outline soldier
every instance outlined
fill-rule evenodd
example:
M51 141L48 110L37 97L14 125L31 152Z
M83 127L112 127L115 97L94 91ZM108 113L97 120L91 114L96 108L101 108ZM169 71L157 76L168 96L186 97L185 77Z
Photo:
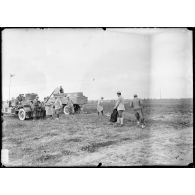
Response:
M33 102L33 120L37 119L39 117L39 113L40 103L39 98L37 95Z
M55 112L56 116L57 116L56 120L59 120L59 116L62 105L61 99L58 97L57 97L54 104Z
M118 125L123 126L123 122L124 116L123 117L125 109L124 103L124 99L121 95L121 93L119 90L117 93L118 99L114 108L115 110L116 108L118 112L117 125L120 124Z
M98 115L99 117L100 113L101 113L103 117L103 99L104 99L102 96L100 100L98 100L97 109Z
M43 120L46 116L46 112L44 102L41 102L40 105L40 116Z
M130 108L131 106L134 110L136 119L137 119L137 123L138 127L140 124L143 129L145 126L143 112L143 104L141 100L141 99L138 98L137 94L135 94L134 97L133 101L130 103Z
M21 104L24 99L24 94L19 94L19 95L16 99L16 104L19 105Z
M64 93L64 88L63 90L62 86L58 86L60 87L56 87L54 91L54 94L57 94Z
M64 93L64 90L61 85L59 91L60 93Z
M70 113L70 114L74 114L74 108L73 103L69 96L67 96L67 106L69 107Z

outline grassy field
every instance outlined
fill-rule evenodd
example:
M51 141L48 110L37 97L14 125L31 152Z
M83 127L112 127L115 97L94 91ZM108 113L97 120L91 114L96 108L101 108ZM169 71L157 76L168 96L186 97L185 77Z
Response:
M84 114L78 114L71 116L62 115L59 121L49 119L33 121L32 120L20 121L15 117L4 117L2 136L2 147L9 150L9 161L5 166L96 166L101 162L103 166L165 165L187 165L193 161L193 122L192 118L193 112L192 98L184 100L144 100L144 111L146 122L146 129L141 129L136 126L134 115L128 104L126 105L125 120L125 127L115 127L109 123L109 117L98 118L96 112L96 106L93 102L84 106ZM105 113L111 113L113 107L113 103L106 102L104 107Z

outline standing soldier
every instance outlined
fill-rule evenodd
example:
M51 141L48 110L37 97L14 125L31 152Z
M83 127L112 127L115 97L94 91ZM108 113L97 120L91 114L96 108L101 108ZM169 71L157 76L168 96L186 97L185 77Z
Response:
M97 109L98 115L98 117L101 113L103 117L103 99L104 99L102 96L100 100L98 100Z
M143 129L145 126L144 122L143 109L143 104L141 100L141 98L140 100L136 94L135 93L133 101L130 103L130 106L134 109L136 120L137 118L137 123L138 127L140 124Z
M64 88L63 90L62 86L57 87L55 88L53 93L56 94L64 93Z
M125 108L124 103L124 99L121 95L121 93L119 90L117 93L118 99L114 108L115 109L117 109L118 113L117 124L120 124L118 125L123 126L124 114Z
M40 105L40 116L43 120L46 116L46 113L45 106L44 102L41 102Z
M54 104L55 109L55 113L57 117L56 120L59 120L59 116L62 105L61 99L58 97L57 97Z
M64 93L64 90L61 85L59 91L60 93Z
M39 116L39 107L40 103L39 98L37 95L33 102L33 120L37 119Z
M70 113L70 114L74 114L74 108L73 103L69 96L67 96L67 105L69 109Z

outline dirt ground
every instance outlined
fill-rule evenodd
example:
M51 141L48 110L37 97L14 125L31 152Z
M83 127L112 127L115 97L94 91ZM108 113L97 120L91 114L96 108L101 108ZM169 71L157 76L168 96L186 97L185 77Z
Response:
M49 119L33 121L32 120L20 121L15 117L4 117L2 136L2 147L9 150L9 162L4 166L96 166L101 162L103 166L126 166L159 165L187 165L193 161L193 109L192 100L144 100L144 111L146 122L146 128L142 129L136 126L134 115L128 104L126 105L125 120L125 127L115 127L109 123L109 117L97 118L95 102L85 106L83 114L77 114L70 116L62 115L59 121ZM104 107L105 113L110 113L113 107L113 103L106 102Z

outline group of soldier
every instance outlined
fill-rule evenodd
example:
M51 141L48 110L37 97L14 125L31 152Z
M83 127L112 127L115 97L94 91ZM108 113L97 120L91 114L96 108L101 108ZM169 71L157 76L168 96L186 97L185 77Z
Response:
M143 111L143 102L135 93L134 98L130 103L130 107L133 108L137 122L137 125L141 127L142 128L146 127L145 126ZM120 91L118 91L117 94L118 98L115 105L113 109L117 113L116 118L117 116L116 126L121 126L121 128L124 124L124 120L125 104L124 98L122 96ZM39 98L38 95L32 103L32 107L31 105L33 112L33 119L36 119L42 117L44 118L46 115L45 107L44 104L39 101ZM51 116L57 120L59 120L59 117L63 106L62 102L59 96L55 100L54 104L52 106L52 114ZM97 106L98 116L102 115L103 116L104 116L103 107L103 102L104 98L102 96L101 98L98 102ZM67 102L66 106L69 111L70 114L74 114L74 108L73 103L69 96L67 96ZM62 88L61 89L60 93L63 93Z
M19 94L19 96L14 100L13 98L14 106L15 106L19 108L25 103L30 106L32 112L30 112L30 117L34 118L32 119L44 118L46 115L45 107L44 103L40 101L38 96L36 96L34 100L29 100L31 99L27 100L25 99L24 94ZM10 107L12 103L10 100ZM30 101L29 102L29 103L26 102Z
M62 108L63 110L63 105L61 100L60 97L57 97L53 105L53 110L52 117L53 119L56 115L56 118L54 119L59 120L59 118ZM70 114L74 114L74 110L73 101L69 98L71 97L67 96L66 108L70 111L67 112Z
M40 118L44 118L46 116L45 103L39 101L39 97L37 95L36 97L31 103L31 108L33 112L33 116L32 116L34 120ZM52 119L60 120L59 119L60 113L62 112L63 106L62 102L60 97L56 97L54 102L52 103L51 110L51 115L50 115ZM67 96L67 101L66 106L69 111L70 114L74 114L74 108L73 103L69 96ZM64 93L62 86L58 87L54 90L55 95L56 94L60 94Z
M118 98L113 109L113 114L115 114L116 118L116 126L123 126L124 124L124 120L125 102L120 91L118 91L117 94ZM142 127L143 129L145 126L143 111L143 102L137 97L139 96L135 94L133 99L130 103L130 107L133 108L137 122L137 125ZM32 113L32 117L34 120L38 118L43 118L46 116L45 103L40 101L38 96L36 96L36 98L30 102ZM60 97L56 97L55 101L54 102L51 107L52 111L51 117L56 119L59 120L59 117L61 112L63 108L63 105L61 100ZM104 116L103 105L104 98L102 96L100 100L98 100L97 107L98 116ZM74 114L74 106L72 101L68 95L67 97L66 108L69 109L69 114ZM61 93L65 93L61 85L60 87L55 89L54 92L59 94ZM18 104L23 101L24 97L23 98L22 94L17 97L17 100Z
M137 122L137 125L140 126L142 127L140 128L144 128L145 126L143 111L143 103L140 98L139 100L137 93L136 95L135 93L134 98L130 103L130 107L133 108ZM122 96L120 91L118 91L117 94L118 98L115 105L113 109L113 114L116 113L117 121L116 126L123 126L124 124L124 119L125 103L124 98ZM101 115L103 116L104 115L103 110L103 97L101 97L101 98L98 102L97 106L98 116ZM112 115L111 116L112 118Z
M43 102L39 101L39 97L37 95L36 98L32 101L31 102L32 115L34 121L35 120L39 118L44 118L46 116L46 112L45 107Z

